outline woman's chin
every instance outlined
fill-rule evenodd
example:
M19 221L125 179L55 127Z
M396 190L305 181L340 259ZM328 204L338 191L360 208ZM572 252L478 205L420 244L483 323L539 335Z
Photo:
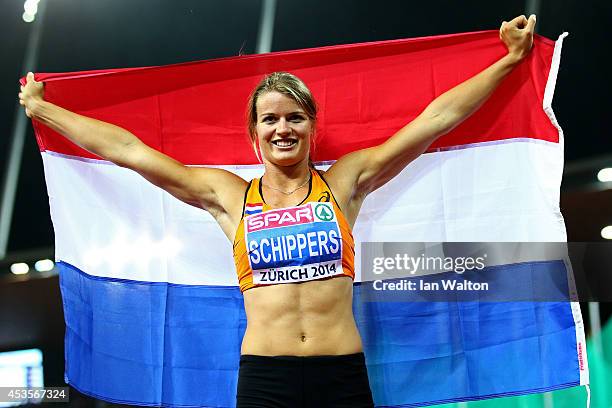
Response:
M308 160L295 154L287 152L288 153L275 154L268 158L268 161L272 164L283 167L289 167L297 165L301 162L306 162L306 164Z

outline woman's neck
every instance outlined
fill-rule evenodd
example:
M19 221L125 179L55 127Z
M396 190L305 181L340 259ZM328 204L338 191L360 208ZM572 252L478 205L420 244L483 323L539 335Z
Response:
M265 163L265 172L263 178L263 182L266 186L284 191L290 191L299 187L309 180L310 176L310 168L308 165L308 160L297 163L298 164L291 166L279 166L269 163Z

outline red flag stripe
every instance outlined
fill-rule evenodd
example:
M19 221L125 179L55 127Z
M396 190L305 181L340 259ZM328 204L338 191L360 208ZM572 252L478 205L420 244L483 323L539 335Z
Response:
M315 161L334 160L347 152L381 143L416 116L438 95L477 73L504 55L506 51L496 31L481 32L338 46L220 59L157 67L104 70L57 74L37 74L37 80L46 81L46 99L70 110L124 127L132 132L149 145L187 164L227 165L258 163L246 135L245 111L248 95L264 74L278 70L290 71L303 79L312 90L320 109L317 127L317 145L313 157ZM528 138L558 142L559 134L541 107L555 43L538 35L531 55L514 70L485 105L474 115L433 145L431 149L518 138ZM95 157L39 123L34 124L40 149L90 158Z

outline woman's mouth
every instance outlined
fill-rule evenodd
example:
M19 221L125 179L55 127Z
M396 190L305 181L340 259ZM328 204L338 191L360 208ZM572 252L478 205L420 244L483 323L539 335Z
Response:
M273 144L277 147L281 149L289 149L293 147L293 146L297 144L297 140L295 139L280 139L270 142Z

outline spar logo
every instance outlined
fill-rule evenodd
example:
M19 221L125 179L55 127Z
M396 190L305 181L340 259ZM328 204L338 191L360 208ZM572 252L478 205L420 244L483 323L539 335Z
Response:
M310 223L314 221L314 214L310 205L306 205L302 206L273 210L258 214L249 216L245 220L247 228L247 232L252 232L264 229L274 228L288 226Z
M262 213L250 215L245 218L246 231L250 233L264 229L291 226L316 222L327 222L335 220L335 215L331 203L321 202L309 203L301 206L272 210Z
M314 213L318 221L332 221L334 217L334 212L329 203L319 203L315 205Z

